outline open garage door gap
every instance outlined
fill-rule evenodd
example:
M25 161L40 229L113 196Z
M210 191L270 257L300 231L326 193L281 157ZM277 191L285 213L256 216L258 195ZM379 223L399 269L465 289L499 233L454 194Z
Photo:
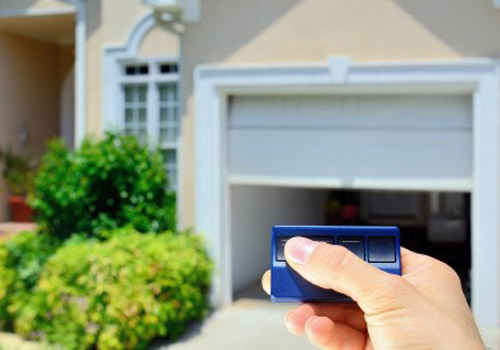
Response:
M310 178L292 179L284 177L278 178L238 175L230 175L228 184L235 185L261 186L270 187L280 187L330 189L345 189L368 190L405 191L429 191L458 192L470 192L472 189L472 182L470 179L458 180L441 180L437 181L417 179L414 181L406 179L402 180L395 179L389 180L364 180L360 179L352 183L346 183L341 180L332 179L330 178L324 179Z

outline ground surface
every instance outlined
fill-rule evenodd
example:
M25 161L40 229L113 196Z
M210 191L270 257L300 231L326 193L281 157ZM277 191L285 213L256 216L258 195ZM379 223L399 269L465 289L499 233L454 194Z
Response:
M272 304L265 298L256 284L242 293L243 297L231 305L216 311L205 321L197 325L193 325L188 333L176 343L171 344L160 341L148 350L280 350L311 350L315 348L310 345L304 337L294 337L288 333L283 325L283 319L290 306L285 304ZM48 350L47 348L31 342L25 342L15 335L0 333L0 350ZM500 329L481 330L488 350L500 350Z
M14 234L25 231L29 231L35 229L36 225L32 223L26 223L4 222L0 222L0 240L5 239L9 237Z
M242 350L306 350L315 349L302 337L295 337L288 333L283 325L283 319L290 306L272 304L267 301L252 299L240 299L235 303L216 312L198 329L193 330L183 339L175 344L154 347L154 350L217 350L221 349Z
M217 311L198 329L192 331L182 340L174 344L155 347L151 350L217 350L221 349L242 350L306 350L317 349L308 343L304 337L294 337L287 332L283 325L283 318L290 305L272 304L268 301L255 299L240 299L232 305ZM496 329L481 330L488 350L500 350L500 330Z

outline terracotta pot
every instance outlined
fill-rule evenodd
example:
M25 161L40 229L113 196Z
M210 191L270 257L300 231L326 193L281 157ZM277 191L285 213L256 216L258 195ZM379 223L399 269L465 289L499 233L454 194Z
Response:
M26 198L22 196L9 196L8 201L10 212L10 217L13 222L32 222L33 211L26 202Z

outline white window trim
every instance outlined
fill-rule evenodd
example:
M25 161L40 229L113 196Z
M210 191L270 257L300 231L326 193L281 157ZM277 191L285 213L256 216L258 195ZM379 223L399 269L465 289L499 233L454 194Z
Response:
M123 130L123 105L121 91L122 85L124 81L130 81L143 82L147 84L157 84L159 80L167 82L174 81L178 81L179 119L179 133L182 134L182 107L183 101L181 75L182 64L178 56L170 56L139 58L139 49L143 39L157 24L155 18L154 13L150 12L137 22L133 28L125 45L111 46L105 46L103 49L103 60L102 83L103 88L102 111L102 131L119 131ZM179 66L179 74L171 74L167 77L157 71L149 73L147 77L136 76L128 78L124 78L122 72L124 64L128 63L133 64L138 62L142 63L145 62L154 64L160 62L176 62ZM179 190L182 186L180 182L182 178L181 173L182 169L181 142L179 139L176 146L177 156L177 212L179 217L180 209L179 203L181 195ZM153 98L148 95L148 109L155 108ZM151 140L155 140L154 136L159 132L157 127L148 138ZM150 92L157 93L155 89L149 89Z
M214 274L212 300L217 306L232 302L231 252L229 182L227 158L227 101L232 94L281 94L289 92L306 94L323 93L388 93L392 94L409 93L469 93L473 98L473 117L474 129L473 140L472 213L472 304L474 315L481 326L500 326L500 230L498 216L500 209L499 95L499 71L496 61L486 59L437 62L349 64L346 70L345 59L332 59L329 64L239 67L199 66L195 74L196 113L195 117L196 153L195 161L196 175L196 229L205 235L210 244L212 257L219 268ZM416 189L426 188L425 184L417 184ZM344 73L336 74L337 69Z
M180 83L180 74L164 74L160 72L159 66L164 63L172 63L179 64L177 57L163 57L161 58L147 58L125 59L120 61L120 68L121 76L117 79L118 89L118 113L115 115L119 117L115 125L121 130L125 130L124 117L123 119L125 107L124 105L123 90L124 86L129 84L136 85L143 85L147 86L147 124L148 146L152 149L159 148L163 150L171 150L175 151L178 158L180 140L164 144L159 143L160 135L160 125L159 121L160 101L158 90L158 85L166 83L176 83L178 91L178 101L177 101L179 129L180 129L180 106L181 102L179 97ZM127 76L124 72L126 65L148 65L148 74ZM174 191L178 193L178 175L177 179ZM178 174L178 165L175 170Z
M147 86L148 95L147 100L148 119L150 119L151 123L148 122L148 136L149 146L153 148L159 146L159 133L158 116L160 105L158 96L157 85L164 83L177 83L179 88L180 74L163 74L159 72L158 68L161 63L174 63L179 64L177 57L170 57L166 56L161 58L149 58L143 59L139 58L131 59L126 59L119 61L121 74L116 80L118 87L117 91L118 111L116 115L117 119L114 124L121 130L124 130L123 118L124 102L122 96L124 85L131 84L142 84ZM149 74L128 76L123 73L124 68L128 65L148 65L149 70ZM179 142L179 140L175 143L168 147L177 150ZM180 105L180 99L177 104Z

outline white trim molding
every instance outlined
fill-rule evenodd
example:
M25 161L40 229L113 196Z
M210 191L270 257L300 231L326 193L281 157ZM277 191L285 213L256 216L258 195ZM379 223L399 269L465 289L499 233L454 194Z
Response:
M77 149L85 137L86 133L86 127L87 81L87 9L87 5L86 0L76 0L76 6L77 10L75 36L76 55L75 64L76 69L75 78L75 112L74 135L74 147Z
M454 184L425 183L401 184L401 188L420 190L445 190L450 186L472 191L472 269L471 273L472 289L472 306L475 317L481 326L500 326L500 228L498 216L500 212L499 129L499 69L496 61L488 59L471 59L447 62L371 63L357 64L344 59L333 58L328 62L316 64L277 66L245 66L234 67L202 65L196 68L195 77L196 116L195 120L196 146L196 229L205 235L211 248L211 254L218 269L213 277L212 300L217 306L232 302L230 217L229 184L271 181L269 185L280 185L279 180L231 178L227 161L228 146L226 125L228 117L227 105L229 97L233 95L298 93L305 94L384 93L393 95L410 93L441 94L469 94L473 100L473 169L472 180ZM358 187L377 187L376 183L368 179ZM336 185L325 179L324 185ZM338 74L333 74L332 67L337 69ZM281 183L281 185L301 185Z
M363 190L422 191L439 191L462 192L470 192L472 188L472 181L467 179L461 180L448 180L416 179L396 180L366 179L360 178L353 181L349 187L350 189ZM331 189L340 188L345 188L345 183L342 179L328 178L317 178L319 177L309 178L291 179L280 177L275 177L244 175L234 175L230 174L228 180L231 185L260 186L274 186L283 187L306 188Z

